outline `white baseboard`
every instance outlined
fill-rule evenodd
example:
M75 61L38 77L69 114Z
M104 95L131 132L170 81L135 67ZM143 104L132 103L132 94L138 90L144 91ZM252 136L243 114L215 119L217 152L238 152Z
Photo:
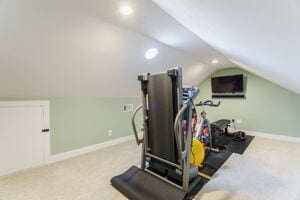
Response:
M290 142L300 143L300 138L298 137L289 136L279 135L275 134L263 133L252 131L246 131L245 130L246 134L254 136L258 136L259 137L271 139L283 141Z
M242 130L247 134L253 136L255 136L265 138L277 140L283 141L290 142L300 143L300 137L287 136L278 134L265 133L254 131ZM230 132L234 132L234 129L232 128L229 129Z
M74 157L84 154L107 147L135 139L133 135L129 135L131 136L127 136L108 141L101 143L89 146L78 149L73 150L66 152L54 155L51 155L49 159L47 160L46 164L54 163L59 161Z

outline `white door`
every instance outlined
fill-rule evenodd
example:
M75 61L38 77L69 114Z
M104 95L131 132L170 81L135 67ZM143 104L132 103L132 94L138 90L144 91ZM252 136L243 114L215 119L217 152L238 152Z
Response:
M23 106L24 107L0 107L0 176L4 175L29 168L41 165L44 163L44 134L42 133L43 125L43 117L44 119L43 110L43 106L31 106L27 107Z

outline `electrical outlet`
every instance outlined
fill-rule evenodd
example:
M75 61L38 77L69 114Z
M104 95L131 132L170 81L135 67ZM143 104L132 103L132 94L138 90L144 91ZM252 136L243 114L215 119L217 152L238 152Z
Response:
M108 136L112 136L113 134L112 130L108 130Z
M123 107L123 112L132 112L134 109L134 105L132 104L124 104Z
M241 124L242 122L242 120L240 119L232 119L232 122L236 124Z

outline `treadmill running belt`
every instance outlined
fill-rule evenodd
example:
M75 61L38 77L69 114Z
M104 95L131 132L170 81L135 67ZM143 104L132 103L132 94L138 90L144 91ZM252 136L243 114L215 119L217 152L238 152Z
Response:
M183 200L187 193L180 189L175 187L170 184L165 182L154 176L134 166L133 166L122 174L118 176L113 177L111 180L111 184L118 190L131 200Z

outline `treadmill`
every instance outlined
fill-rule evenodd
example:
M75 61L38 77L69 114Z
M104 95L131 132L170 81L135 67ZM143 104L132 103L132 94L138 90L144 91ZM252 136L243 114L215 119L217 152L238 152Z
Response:
M137 76L141 84L142 104L135 111L132 118L132 122L135 138L138 145L142 144L141 163L140 168L133 166L122 174L111 178L111 184L128 198L134 200L178 200L187 199L190 195L197 187L201 183L201 179L198 175L198 167L189 163L189 156L192 140L192 116L194 113L193 101L199 93L198 87L182 87L182 68L178 67L167 70L166 72L155 74L148 73ZM135 124L135 120L136 114L142 110L143 115L143 137L139 139ZM184 132L183 123L187 126Z

